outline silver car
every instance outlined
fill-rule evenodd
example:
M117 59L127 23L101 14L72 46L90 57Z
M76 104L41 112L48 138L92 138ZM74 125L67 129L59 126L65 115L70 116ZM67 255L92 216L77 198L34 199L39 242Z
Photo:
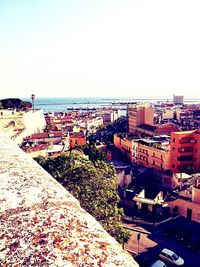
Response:
M163 261L159 260L157 260L157 261L153 263L150 267L167 267L167 266Z

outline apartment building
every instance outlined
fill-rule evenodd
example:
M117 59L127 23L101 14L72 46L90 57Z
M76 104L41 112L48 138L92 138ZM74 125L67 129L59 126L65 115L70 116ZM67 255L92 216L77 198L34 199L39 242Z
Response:
M194 131L175 132L171 134L171 146L170 151L171 155L170 170L174 173L186 172L187 173L196 173L200 171L200 131L198 130L192 130Z
M173 103L176 105L183 105L184 101L184 96L180 95L173 95Z
M153 125L154 111L153 107L149 105L130 104L129 106L128 104L128 117L129 131L130 133L135 132L137 126L142 125L142 124Z
M150 139L140 139L137 137L132 136L128 135L129 136L117 135L118 134L114 135L114 143L115 147L119 149L126 158L133 164L133 163L142 164L142 165L150 168L154 168L158 170L169 170L170 166L170 151L169 144L165 144L159 141L155 141Z
M163 120L167 120L174 119L180 120L180 117L181 109L177 107L173 107L169 108L166 108L162 110L162 114L161 117Z
M150 139L142 139L140 140L139 141L138 160L137 164L138 163L143 165L147 167L152 168L159 170L169 170L170 168L170 148L169 144L162 144L162 142L155 141Z
M96 112L96 116L101 117L102 117L103 121L103 124L106 125L110 125L108 124L112 123L119 118L119 113L118 109L103 109L101 110Z

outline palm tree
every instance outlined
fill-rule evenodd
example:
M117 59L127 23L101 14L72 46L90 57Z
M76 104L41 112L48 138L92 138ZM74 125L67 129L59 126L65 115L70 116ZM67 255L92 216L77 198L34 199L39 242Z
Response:
M32 108L34 112L34 106L35 94L33 94L31 95L32 103Z

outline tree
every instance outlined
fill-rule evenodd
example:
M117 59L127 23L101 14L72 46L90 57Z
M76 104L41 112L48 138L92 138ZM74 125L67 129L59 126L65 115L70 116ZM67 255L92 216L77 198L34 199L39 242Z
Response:
M21 99L17 98L8 98L6 99L2 99L0 100L2 108L7 109L21 109L23 110L31 108L31 106L32 106L30 102L26 101L22 101Z
M121 224L122 209L118 209L119 198L117 191L116 173L114 167L110 164L104 161L99 161L99 160L92 162L82 157L61 155L55 158L50 158L45 160L40 157L35 160L40 164L75 197L78 199L82 207L100 222L103 227L107 231L121 243L127 242L130 235L128 231L123 228Z
M90 160L94 162L95 161L100 160L107 161L106 154L103 152L99 151L94 143L90 144L86 144L83 146L81 146L81 148L86 155L88 155Z
M51 123L47 123L45 128L44 131L45 132L49 132L55 129L55 126Z

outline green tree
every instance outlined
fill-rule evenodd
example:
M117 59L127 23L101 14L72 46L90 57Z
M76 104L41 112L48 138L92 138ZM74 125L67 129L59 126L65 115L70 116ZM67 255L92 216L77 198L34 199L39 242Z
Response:
M81 148L86 155L88 155L90 160L94 162L95 161L100 160L107 161L106 154L103 152L99 151L94 143L90 144L87 144L83 146L81 146Z
M58 157L45 160L40 157L35 159L39 163L75 197L78 199L82 207L100 222L104 229L110 233L118 242L123 243L127 241L130 235L129 232L122 227L121 222L122 210L118 208L119 198L117 191L116 173L114 167L110 164L104 161L99 161L99 160L92 162L82 157L62 155Z
M30 106L32 106L30 102L26 101L22 101L21 99L17 98L7 98L5 99L1 99L0 101L2 105L3 108L6 109L24 109L22 110L27 109L32 107Z

